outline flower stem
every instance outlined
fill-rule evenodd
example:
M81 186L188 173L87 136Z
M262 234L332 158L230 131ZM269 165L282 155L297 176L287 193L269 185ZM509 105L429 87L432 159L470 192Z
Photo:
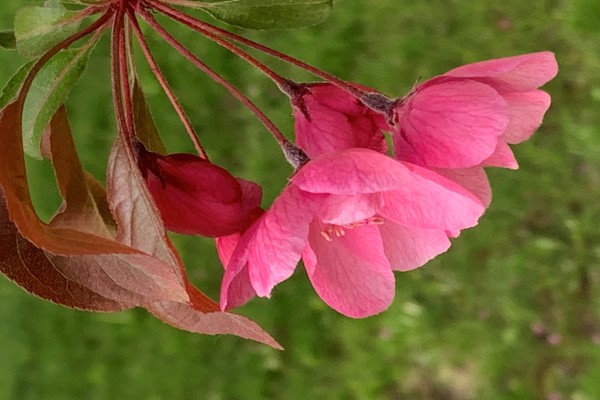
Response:
M208 156L203 148L193 127L183 108L171 88L155 60L144 37L138 22L133 12L131 10L128 14L135 34L139 44L151 70L160 84L172 105L178 115L195 147L196 150L201 158L208 160Z
M360 88L356 85L342 80L326 72L290 56L233 33L187 15L163 3L168 3L177 4L177 2L166 0L162 1L152 0L144 0L145 3L162 13L201 33L205 34L208 38L214 40L213 37L216 35L230 39L274 57L305 70L320 78L332 83L351 94L361 99L365 96L368 92ZM210 37L205 32L211 33Z
M212 79L224 87L245 106L251 110L261 121L281 146L289 146L289 141L285 137L267 116L248 98L230 83L214 71L198 58L194 55L172 36L159 24L154 19L149 13L142 8L137 10L140 16L166 41L178 51L199 69L208 75Z
M132 94L129 77L128 66L128 62L127 41L126 37L127 33L125 27L125 20L127 16L124 9L123 12L121 24L119 31L118 46L118 57L120 78L122 89L125 114L125 119L128 130L133 136L135 134L134 117Z
M168 17L187 26L187 27L200 33L209 39L225 48L234 54L245 60L249 63L254 66L275 83L282 91L286 92L286 89L294 83L283 77L243 50L229 41L198 24L193 24L189 23L190 18L180 13L168 13L161 10Z
M121 70L121 65L120 42L123 30L124 12L123 7L119 7L114 18L111 39L111 69L113 100L116 117L120 133L126 141L124 142L130 142L133 137L133 132L129 130L128 123L124 110L123 86Z

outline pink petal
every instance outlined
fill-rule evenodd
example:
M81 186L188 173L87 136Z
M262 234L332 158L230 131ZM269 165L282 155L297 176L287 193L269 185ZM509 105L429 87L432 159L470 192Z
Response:
M384 193L385 205L379 212L381 216L403 225L420 228L449 230L462 229L476 225L479 218L484 211L484 206L474 195L457 184L427 169L403 162L413 173L413 180L404 184L402 188Z
M355 147L370 148L380 152L386 152L387 148L384 136L379 126L384 118L369 109L353 96L342 90L332 85L322 85L309 86L310 92L303 97L305 109L294 107L296 143L310 158L315 158L326 153Z
M518 169L518 164L511 149L505 141L500 141L498 144L496 149L492 155L481 164L484 167L499 167L511 169Z
M370 112L364 116L350 117L348 119L353 129L353 136L355 139L352 147L372 149L383 154L388 154L388 149L384 134L381 132L390 130L389 126L382 115ZM344 148L336 148L336 150L341 150Z
M307 87L311 93L305 96L305 101L309 101L318 103L322 106L339 112L344 114L357 116L362 115L368 110L364 104L354 96L332 84L326 83L308 84Z
M216 246L219 258L224 268L227 269L227 267L230 262L232 256L242 238L242 235L246 232L237 232L233 234L216 238ZM250 214L250 222L253 223L259 219L264 214L263 210L257 207ZM244 247L247 246L248 240L250 236L246 234ZM252 228L255 225L251 225Z
M373 193L395 189L400 187L407 181L411 179L408 169L400 163L393 159L377 152L367 149L350 149L327 154L312 160L299 170L292 179L293 183L304 191L314 193L327 193L352 195L356 194Z
M411 145L427 166L447 168L463 168L477 165L492 154L499 137L505 130L509 122L509 113L507 103L498 92L488 85L468 80L457 80L426 86L419 90L398 110L399 126L395 128L394 135L402 137Z
M558 66L553 52L543 51L545 52L532 53L511 57L489 60L461 66L446 73L442 76L450 77L473 78L487 78L484 82L493 84L495 88L502 92L513 91L526 91L540 87L555 77L558 71Z
M420 155L415 149L410 142L409 143L403 135L395 134L393 138L394 158L401 161L405 161L413 164L422 166L427 167L426 163Z
M250 225L251 232L244 236L241 231L230 235L217 238L216 243L217 251L221 262L225 269L232 263L233 269L227 277L227 285L222 285L221 300L221 304L222 310L230 309L244 304L256 295L255 291L250 281L247 262L248 254L247 247L256 230L257 224ZM254 207L258 199L259 202L262 192L256 190L259 186L252 183L240 180L242 190L247 197L249 207ZM260 219L265 212L259 207L255 207L251 213L250 220L252 223ZM231 263L232 257L236 259Z
M255 292L251 285L248 272L248 267L249 245L255 235L258 224L257 220L242 236L238 233L217 239L217 248L220 259L225 268L225 273L221 284L220 301L221 310L225 310L242 305L255 295Z
M330 195L325 200L319 214L319 219L326 223L338 225L347 225L373 217L384 204L384 196L380 193L368 193L370 194L352 195Z
M255 296L256 294L253 287L252 287L249 275L249 271L247 267L245 267L229 282L227 293L226 300L221 306L223 311L242 306Z
M218 237L215 242L219 258L224 268L226 269L229 262L234 251L236 247L239 242L242 235L239 233L235 233L227 236Z
M510 144L514 144L522 142L530 138L535 131L542 123L543 117L550 105L551 101L550 97L546 92L539 90L533 90L535 91L506 93L504 97L508 104L511 118L509 125L503 135L503 139Z
M470 167L472 168L460 169L434 169L435 172L456 183L464 188L477 197L486 209L492 201L492 190L483 167Z
M354 229L346 229L343 237L335 237L330 241L325 240L321 234L324 226L316 220L310 224L309 245L305 253L304 261L308 275L317 293L330 307L347 316L355 318L362 318L382 312L392 303L395 293L394 277L389 263L384 253L381 239L377 226L364 226Z
M403 226L386 220L379 228L383 242L385 253L391 264L393 269L399 271L407 271L421 266L438 255L448 250L451 244L444 230L433 230Z
M263 217L256 222L256 229L248 246L249 250L248 258L249 276L257 295L264 297L269 296L273 287L291 276L307 243L308 229L309 224L313 218L323 196L304 193L291 184L283 191Z
M235 274L231 275L228 279L227 288L221 294L225 296L221 300L222 310L228 310L243 305L256 295L249 278L247 263ZM227 236L217 238L216 243L219 256L223 266L227 266L231 257L239 242L242 235L238 233Z
M318 105L307 105L310 114L311 120L307 120L302 112L296 108L294 111L295 124L296 144L311 158L315 158L323 154L337 150L355 147L352 127L348 120L343 114L334 112L317 104Z

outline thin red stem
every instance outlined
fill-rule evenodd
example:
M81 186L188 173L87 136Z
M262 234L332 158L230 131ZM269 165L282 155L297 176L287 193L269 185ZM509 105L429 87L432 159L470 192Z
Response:
M187 15L163 3L169 3L168 0L161 1L153 0L142 0L147 4L171 18L176 20L197 31L204 34L210 39L213 39L204 32L209 32L212 36L216 35L230 39L255 49L310 72L314 75L332 83L351 94L361 98L367 93L353 84L342 80L330 74L302 61L248 39L236 34L222 29Z
M289 146L289 141L285 137L266 115L248 98L236 88L214 71L188 50L164 29L161 25L156 22L152 16L141 7L138 12L146 22L170 44L199 69L205 73L216 82L223 86L235 97L254 113L261 121L278 142L282 146Z
M128 14L135 34L139 44L151 70L160 84L172 105L178 115L195 147L200 157L208 160L208 156L203 148L193 127L183 108L171 88L155 60L144 37L134 13L131 10Z
M128 57L126 39L125 20L127 17L126 13L123 16L122 26L120 30L120 35L118 39L119 67L121 79L121 83L123 90L126 123L129 131L133 133L135 132L134 123L134 116L132 95L129 77L128 64Z
M205 28L198 24L190 24L189 22L190 18L181 13L172 13L162 12L172 19L183 24L196 31L235 54L257 68L269 78L283 90L285 90L291 83L288 79L284 78L272 70L263 63L230 42L224 39L219 35L214 33L210 30Z
M124 11L121 6L117 11L114 19L111 40L111 68L113 100L117 122L119 128L119 132L123 135L126 142L131 140L133 136L133 132L128 129L128 124L124 109L123 86L122 80L120 56L120 39L123 28L124 15Z

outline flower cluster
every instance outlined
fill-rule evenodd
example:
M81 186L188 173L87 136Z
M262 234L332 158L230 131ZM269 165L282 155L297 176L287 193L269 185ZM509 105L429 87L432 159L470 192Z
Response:
M269 297L274 286L290 277L301 259L316 291L327 304L344 315L359 318L379 313L391 304L395 292L393 271L407 271L421 266L450 247L449 238L476 224L491 200L491 190L483 168L490 166L516 168L517 164L508 145L518 143L530 137L540 124L550 104L549 95L537 88L556 76L557 68L553 53L543 52L465 65L420 84L404 97L392 100L369 88L333 79L324 82L299 84L279 76L254 60L254 64L267 73L290 98L295 120L295 148L277 130L274 135L296 169L287 186L265 213L259 206L261 195L259 186L233 177L223 169L195 156L178 154L162 157L146 151L139 152L138 162L167 228L181 233L217 237L217 248L225 270L221 291L220 308L229 309L243 304L255 295ZM385 132L393 137L393 156L388 155Z
M97 0L77 13L53 9L47 20L56 25L52 36L40 38L34 30L15 39L23 52L40 57L13 79L14 99L0 112L0 136L6 144L0 169L0 219L2 254L12 260L0 269L27 290L61 304L98 311L115 311L140 305L174 326L202 333L231 333L278 346L271 338L248 321L226 312L256 296L269 297L274 287L291 276L301 260L317 294L336 311L359 319L384 311L392 302L395 294L394 271L408 271L419 267L450 248L452 238L476 224L491 202L491 191L484 168L489 167L518 168L510 146L528 139L540 125L551 98L538 88L556 76L557 66L553 53L541 52L481 62L460 67L417 85L405 96L394 99L362 85L347 82L289 56L188 15L170 5L195 5L191 2L159 0ZM271 205L263 209L261 186L238 177L211 162L184 110L153 57L138 20L144 22L191 63L229 91L262 121L294 169L286 185ZM107 190L81 170L62 104L81 62L86 59L105 29L111 28L112 89L119 134L109 160ZM178 41L153 16L157 12L192 29L235 54L269 77L289 99L295 121L295 144L286 137L253 102ZM167 154L154 125L132 64L134 38L199 154ZM214 238L224 269L219 306L188 282L180 260L164 230ZM31 205L22 152L51 159L64 203L51 223L41 222ZM320 80L302 84L281 76L245 51L241 44L307 70ZM40 87L32 84L41 70L52 84L39 98L49 99L36 114L32 134L21 148L26 96ZM233 2L197 3L231 23ZM24 243L39 268L30 269L13 243ZM305 19L316 13L301 1L290 6ZM253 14L246 22L260 28L274 22ZM65 50L90 34L91 38L76 52ZM40 9L21 16L33 27ZM99 13L100 17L81 30L78 23ZM33 280L30 271L41 271Z
M508 145L527 140L539 126L550 103L549 95L537 88L556 76L557 66L552 53L542 52L466 65L434 78L416 87L405 97L380 107L369 107L374 92L360 98L330 83L303 85L304 91L294 101L296 144L311 158L295 174L271 207L239 240L233 254L221 251L223 261L227 265L221 293L221 308L241 305L252 295L269 296L273 287L290 276L299 260L303 260L308 275L319 296L329 305L341 313L353 317L363 317L378 313L389 307L394 295L394 271L406 271L421 266L450 247L449 237L457 236L462 229L474 226L492 199L484 166L516 168L517 164ZM394 144L394 155L389 157L383 132L391 132Z

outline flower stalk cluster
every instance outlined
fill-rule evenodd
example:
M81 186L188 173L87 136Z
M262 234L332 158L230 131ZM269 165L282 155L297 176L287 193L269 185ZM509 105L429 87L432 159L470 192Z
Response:
M475 226L490 203L491 193L485 167L518 168L510 146L528 139L540 125L551 100L547 93L537 89L555 76L558 68L552 52L541 52L481 62L460 67L415 86L407 95L392 98L359 84L347 82L292 57L191 16L172 6L187 6L194 2L170 0L97 0L79 12L78 18L100 15L94 22L50 49L36 62L24 83L19 96L24 99L36 74L57 52L92 34L87 43L95 43L105 30L111 30L111 67L113 100L119 134L126 151L135 162L166 228L179 233L216 238L216 246L225 269L221 290L220 306L223 311L243 304L254 296L270 296L274 287L291 276L301 259L317 294L330 306L346 316L361 318L382 312L392 303L395 291L394 272L415 269L447 250L462 230ZM232 94L259 119L278 144L295 171L271 207L261 208L262 192L258 184L234 177L226 169L209 162L209 153L157 63L146 40L139 21L143 22L193 65ZM263 73L289 98L295 122L295 139L293 144L256 104L184 46L154 18L158 13L182 24L228 50ZM179 118L198 154L159 154L136 130L134 95L136 81L132 52L136 42ZM247 47L313 73L319 82L301 83L280 75L246 51ZM391 135L394 149L389 149L384 135Z

